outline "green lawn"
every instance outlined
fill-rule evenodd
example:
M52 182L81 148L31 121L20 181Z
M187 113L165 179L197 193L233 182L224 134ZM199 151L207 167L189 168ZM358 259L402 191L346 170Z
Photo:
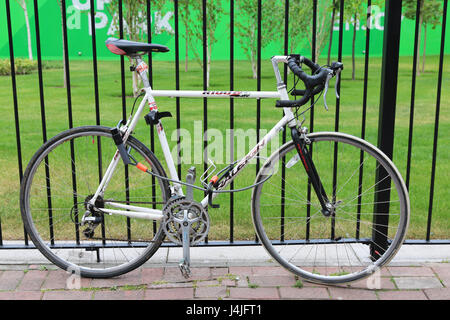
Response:
M429 202L429 195L438 70L438 57L430 56L427 60L427 72L417 77L416 89L410 194L411 202L411 221L407 239L425 239ZM0 209L3 239L21 238L22 226L19 208L19 175L15 134L11 77L0 77L0 123L4 130L0 138L0 164L3 170L0 180ZM450 180L449 150L450 142L449 80L450 68L448 63L444 67L443 76L435 188L432 221L432 239L450 238L449 200ZM35 73L18 76L17 82L23 168L42 143L42 131L38 77ZM396 119L394 161L405 178L406 172L411 91L411 57L401 57L399 70ZM357 80L351 81L351 60L345 57L341 95L339 131L361 136L361 124L363 88L363 59L357 59ZM95 124L94 80L91 61L70 61L72 102L74 126ZM60 62L54 62L51 69L44 69L44 94L48 139L68 127L67 99L66 90L62 86L63 74ZM120 62L98 61L100 119L102 125L115 126L122 115L120 71ZM366 141L377 144L378 111L381 64L381 58L370 58L368 91ZM234 239L253 238L250 208L251 190L235 194ZM210 239L229 239L229 195L222 195L216 201L222 207L210 210L212 224ZM219 130L227 141L226 131L229 127L229 101L225 99L208 99L208 127ZM181 126L191 132L196 128L202 128L203 106L203 99L181 99ZM256 100L235 99L235 129L256 129ZM323 99L319 100L314 110L314 131L333 131L335 119L335 101L331 87L328 98L329 112L323 108ZM175 89L175 69L172 62L154 62L154 89ZM256 90L256 80L252 79L250 64L245 61L235 61L235 90ZM210 90L229 90L229 63L225 61L213 61ZM180 84L182 90L202 90L202 71L195 62L191 62L189 72L185 73L181 62ZM261 104L261 129L269 130L282 115L281 110L275 109L273 100L264 100ZM266 60L262 66L262 90L274 91L275 83L270 62ZM256 173L256 166L252 163L235 183L235 189L252 184ZM171 148L175 146L176 119L164 118L164 125ZM160 111L171 111L175 117L175 98L157 98ZM136 130L136 136L142 141L149 145L149 130L142 118ZM131 90L131 74L127 72L127 95ZM200 140L191 142L192 150L197 151ZM127 112L131 110L133 99L127 98ZM198 177L203 170L203 164L196 164ZM183 180L187 169L193 164L187 163L183 165ZM158 147L155 154L162 160L161 153ZM199 201L203 195L198 191L195 196ZM223 168L225 164L221 160L217 167ZM228 160L225 151L221 159ZM306 124L310 128L308 112ZM199 157L198 153L192 157Z

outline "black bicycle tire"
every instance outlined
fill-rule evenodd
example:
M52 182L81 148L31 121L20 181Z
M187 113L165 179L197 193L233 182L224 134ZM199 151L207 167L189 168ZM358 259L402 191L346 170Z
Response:
M366 151L373 156L373 154L378 155L394 174L397 187L400 187L400 196L404 202L404 207L405 211L402 217L400 233L396 237L394 246L391 245L384 255L378 266L380 268L387 264L395 255L401 246L405 238L408 227L410 210L409 197L407 189L399 172L391 160L380 150L366 141L353 136L342 133L334 132L320 132L307 135L308 138L313 141L318 138L333 137L338 137L338 139L349 141L360 146L364 145ZM266 250L272 257L286 269L308 281L323 284L336 284L355 281L370 276L377 269L364 270L351 279L332 277L325 279L321 276L309 273L289 263L277 253L266 234L259 215L258 208L259 204L258 202L261 196L261 189L264 184L260 184L253 190L252 197L252 219L256 233ZM274 156L280 159L279 155L287 153L295 148L294 141L289 141L282 146L269 157L266 162L261 168L256 178L255 182L260 181L264 176L265 165L273 161Z
M64 131L50 139L40 147L30 160L26 169L21 183L20 194L20 206L23 223L28 234L38 250L50 261L59 267L64 270L73 272L75 269L81 277L98 278L108 278L118 276L136 269L152 257L159 248L164 239L165 235L161 227L159 227L152 246L149 246L140 257L131 263L123 267L119 266L115 267L110 270L106 269L91 270L79 267L61 259L51 252L41 239L38 232L33 226L32 218L26 209L26 200L29 180L36 162L40 159L42 154L49 148L60 141L66 139L67 137L88 132L101 132L99 133L110 135L110 128L102 126L82 126ZM163 167L160 162L152 152L141 142L132 136L129 136L127 142L134 147L140 149L151 161L153 170L157 170L161 176L167 177ZM165 191L166 201L170 196L170 189L167 180L161 179Z

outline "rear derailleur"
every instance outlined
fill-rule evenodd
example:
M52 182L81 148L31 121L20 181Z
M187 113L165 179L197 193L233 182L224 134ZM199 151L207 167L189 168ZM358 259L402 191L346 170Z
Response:
M94 235L95 229L98 225L102 223L104 218L103 213L100 208L104 208L104 202L102 197L98 196L93 206L88 202L92 199L93 195L89 195L84 201L85 213L82 218L80 225L85 227L83 231L84 236L89 239L92 239Z

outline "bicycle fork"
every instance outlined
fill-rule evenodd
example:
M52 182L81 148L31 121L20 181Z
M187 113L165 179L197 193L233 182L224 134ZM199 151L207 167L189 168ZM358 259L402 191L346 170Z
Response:
M316 194L322 208L321 213L327 217L331 215L333 210L333 207L328 198L321 181L307 146L310 142L306 136L307 128L301 128L300 130L295 127L291 127L291 135L295 145L298 154L305 170Z

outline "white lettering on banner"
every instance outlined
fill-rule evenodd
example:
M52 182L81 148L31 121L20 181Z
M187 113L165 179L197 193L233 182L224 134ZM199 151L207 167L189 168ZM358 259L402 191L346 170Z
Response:
M112 17L111 23L107 32L107 35L111 35L111 36L115 34L118 29L118 27L116 23L113 22L117 20L118 20L118 14L114 14L113 19ZM124 21L124 30L125 28L126 23Z
M108 4L112 1L110 0L97 0L97 10L104 10L104 4Z
M79 10L89 10L90 8L90 2L89 0L85 0L85 2L83 3L79 0L73 0L72 2L74 7L78 9ZM97 10L104 10L104 4L108 4L112 1L110 0L97 0Z
M106 9L104 4L110 4L112 0L98 0L95 17L95 29L102 29L108 26L108 22L110 21L107 33L107 35L114 35L118 29L118 16L117 12L111 19L106 13L101 11ZM86 11L90 10L90 0L72 0L72 5L67 8L67 25L68 29L81 29L81 11ZM174 34L174 31L169 21L174 14L171 10L163 15L160 11L155 11L154 16L155 30L155 34L159 34L166 32L170 34ZM144 33L147 33L147 27L146 22L143 22L137 25ZM90 15L86 15L90 35L92 35L92 29ZM136 21L145 21L145 19L142 19L143 13L139 12L138 17L136 17ZM128 33L128 26L124 18L123 20L124 30Z
M155 12L155 21L156 25L155 30L155 34L159 34L163 31L165 31L171 34L175 33L174 32L174 31L169 23L169 19L173 16L173 12L167 12L161 20L161 13L159 12Z
M381 12L377 14L376 15L372 14L370 19L367 24L369 27L369 29L376 29L382 31L384 30L384 25L381 24L381 20L384 16L384 12ZM340 14L338 13L337 12L333 27L333 31L339 31L339 18ZM345 30L348 31L350 30L350 25L354 25L354 19L353 16L350 20L345 22ZM361 24L359 19L357 19L356 26L356 30L365 30L367 26Z
M368 21L364 16L364 19L356 19L356 31L362 30L366 30L366 25L370 30L374 29L382 31L384 30L384 24L382 24L382 19L384 18L385 14L379 6L375 5L367 8L367 12L372 12ZM341 13L337 12L333 27L333 31L339 31L339 19ZM350 30L350 25L355 25L354 19L352 16L349 21L345 21L345 30L348 31ZM365 20L367 20L365 25L361 23ZM402 20L405 18L402 14L401 18Z
M78 9L79 10L89 10L90 8L90 4L89 0L85 0L84 4L83 2L82 4L80 0L73 0L72 2L74 7Z
M94 22L96 30L97 29L101 29L105 27L108 21L108 18L105 13L101 12L96 12ZM89 35L92 35L92 31L90 15L88 17ZM97 20L100 19L100 21Z
M118 20L119 18L117 13L115 13L111 21L107 34L108 35L114 36L119 29L118 24ZM136 22L135 25L142 30L143 33L147 33L147 28L146 23L142 23L140 24ZM124 33L130 33L127 21L123 18L123 25ZM142 21L142 12L139 12L137 17L134 19L137 21Z
M378 30L383 31L385 26L381 24L381 21L384 16L384 12L382 12L379 6L374 5L367 9L371 12L370 18L366 23L370 30L374 28ZM333 27L333 31L339 31L339 23L340 13L337 11ZM367 27L360 22L368 19L361 20L357 19L356 22L356 30L365 30ZM352 16L349 21L345 21L345 30L348 31L350 30L350 25L355 25L354 19Z
M79 10L74 6L72 5L67 8L67 28L70 29L81 29L81 15L80 10Z

